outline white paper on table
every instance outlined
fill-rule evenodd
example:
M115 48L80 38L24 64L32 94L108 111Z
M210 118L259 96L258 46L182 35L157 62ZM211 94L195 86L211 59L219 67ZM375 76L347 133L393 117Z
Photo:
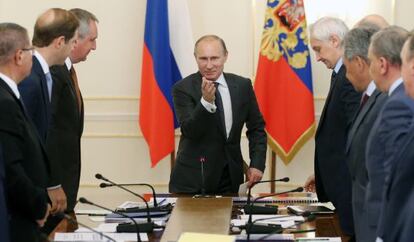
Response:
M126 201L121 204L122 205L117 206L118 209L122 209L137 208L146 208L146 204L143 202L136 202L130 201ZM148 202L148 205L149 207L153 207L153 203L152 202Z
M314 238L297 238L296 241L309 242L319 242L323 241L332 242L341 242L341 238L339 237L318 237Z
M259 221L254 224L277 224L282 226L282 228L287 228L292 226L296 223L293 221L284 221L270 220L267 220L263 221ZM233 226L244 226L249 221L245 219L234 219L230 221L232 222Z
M246 183L242 183L239 187L238 194L240 196L246 196L246 195L248 191L248 182L244 182Z
M273 234L271 235L265 239L263 240L268 240L285 241L283 240L289 241L293 241L294 239L294 235L292 234ZM268 234L251 234L250 237L251 240L256 240ZM236 239L237 238L239 240L246 240L247 238L247 236L244 232L243 234L237 235Z
M75 212L76 215L80 215L99 216L103 216L111 213L110 211L99 209L76 209Z
M55 237L54 240L57 241L106 241L104 242L111 241L97 233L88 232L88 233L83 232L81 233L55 233ZM107 236L117 241L123 242L124 241L137 241L137 237L136 233L103 233ZM141 240L144 241L148 241L148 237L146 233L140 233Z
M172 204L176 203L177 198L175 197L156 197L158 205L162 205L170 203ZM153 202L154 201L153 197L151 197L150 202Z
M304 217L302 216L298 216L280 215L269 215L253 214L252 217L252 221L259 219L266 219L266 220L260 222L277 221L304 221ZM241 219L247 220L249 219L249 215L241 215L240 218Z

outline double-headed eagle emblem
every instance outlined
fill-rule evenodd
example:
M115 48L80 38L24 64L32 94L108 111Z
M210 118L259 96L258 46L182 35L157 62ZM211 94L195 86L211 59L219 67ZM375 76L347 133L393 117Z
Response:
M278 61L280 57L285 56L288 62L293 68L300 69L306 67L309 53L307 46L308 41L307 37L305 16L303 0L269 0L265 16L265 25L261 43L261 55L266 56L271 61Z

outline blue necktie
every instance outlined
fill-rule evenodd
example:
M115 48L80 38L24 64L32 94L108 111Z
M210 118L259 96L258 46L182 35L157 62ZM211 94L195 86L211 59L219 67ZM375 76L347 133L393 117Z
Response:
M45 74L46 76L47 87L48 91L49 101L51 101L52 90L52 86L53 82L52 80L51 73L49 72Z

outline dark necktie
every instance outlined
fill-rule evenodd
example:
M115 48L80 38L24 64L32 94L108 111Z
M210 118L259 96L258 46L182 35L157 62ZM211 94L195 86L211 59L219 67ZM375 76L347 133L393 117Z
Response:
M365 105L369 98L369 97L365 92L361 99L360 106L361 110L362 109L364 105Z
M70 71L74 88L75 88L76 95L78 103L79 112L81 112L81 96L79 87L78 82L77 75L75 70L73 66L72 67Z
M330 90L333 88L335 81L337 73L334 71L332 71L331 77Z
M226 129L224 117L224 112L222 100L218 87L219 87L219 83L215 82L214 81L215 88L216 86L215 99L215 104L217 108L218 113L220 118L220 120L224 128L225 131Z

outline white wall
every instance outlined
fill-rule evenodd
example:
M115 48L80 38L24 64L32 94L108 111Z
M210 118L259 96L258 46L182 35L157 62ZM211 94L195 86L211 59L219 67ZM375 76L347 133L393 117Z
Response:
M77 70L83 95L85 99L86 119L82 148L82 177L81 182L84 186L97 183L93 176L98 171L117 181L124 182L145 181L157 184L164 189L169 179L169 162L167 157L156 167L151 170L147 147L138 126L138 118L141 66L146 0L73 0L69 1L43 0L0 0L0 21L17 22L32 31L36 17L47 8L54 7L70 8L77 7L86 9L96 14L100 21L98 44L97 50L90 55L87 62L79 64ZM220 35L226 42L229 50L229 58L224 70L249 77L254 77L260 40L264 18L265 0L188 0L194 39L208 33ZM356 0L340 1L322 0L304 0L309 24L327 14L341 17L351 26L364 15L370 13L380 13L387 19L410 29L412 28L410 14L414 4L408 0ZM302 184L313 169L313 154L314 144L313 140L307 143L290 165L286 166L280 161L277 166L277 176L290 176L292 180L291 184ZM316 114L318 119L328 88L329 72L322 64L313 62L313 73ZM246 138L242 139L244 157L248 159ZM392 5L396 2L395 9ZM264 185L261 189L267 189Z

